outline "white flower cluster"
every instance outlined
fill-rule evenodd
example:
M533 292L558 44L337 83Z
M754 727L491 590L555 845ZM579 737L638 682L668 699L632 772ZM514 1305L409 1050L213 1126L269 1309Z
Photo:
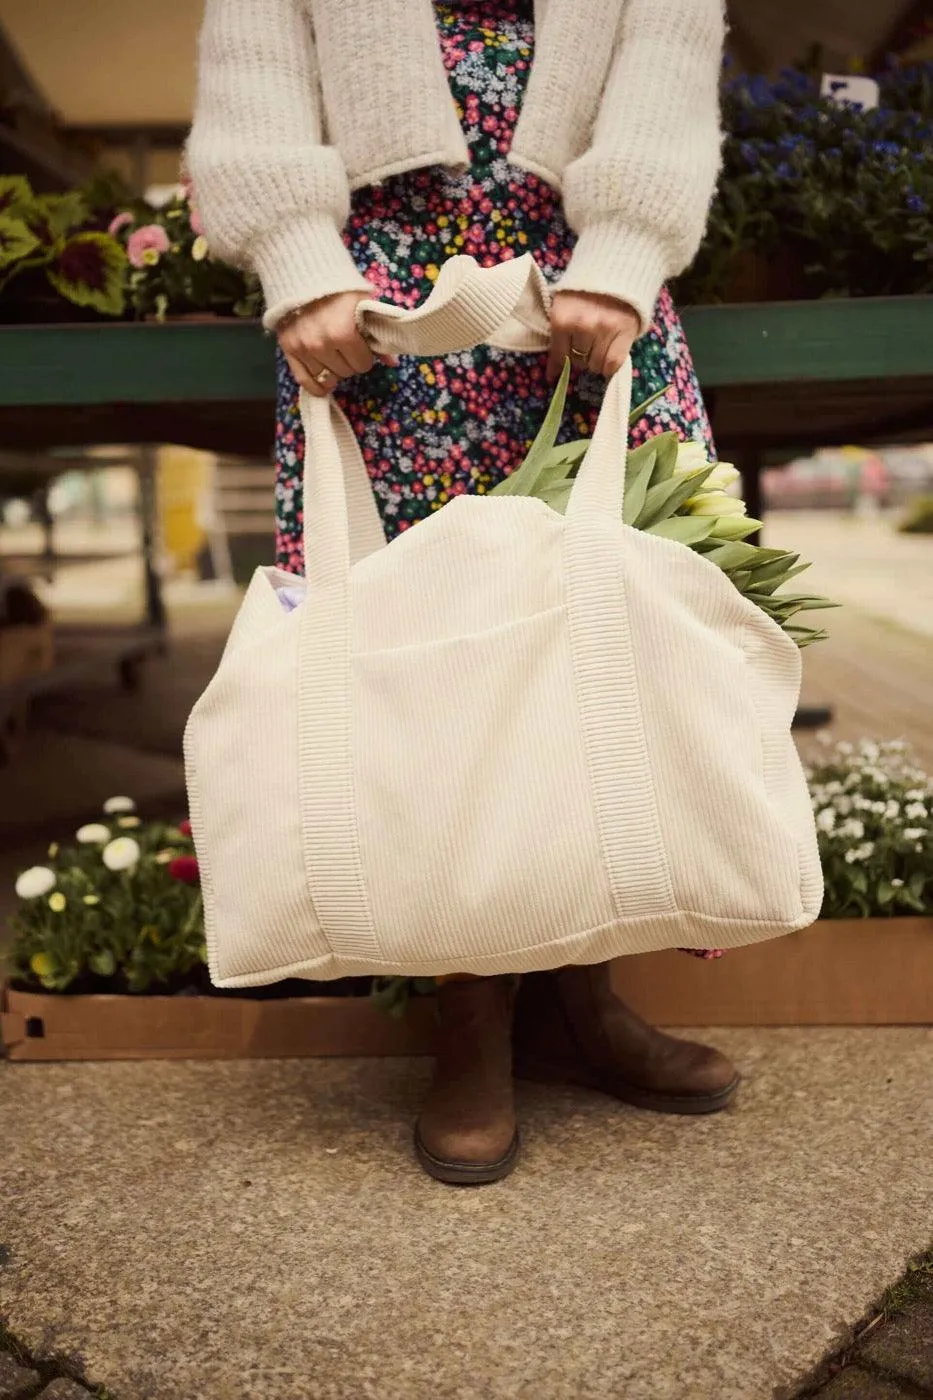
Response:
M141 850L137 841L125 835L114 836L111 826L94 822L78 828L75 838L79 844L100 846L102 863L110 872L124 872L134 869L140 860ZM56 871L51 867L38 865L23 871L16 880L15 891L20 900L31 900L50 895L49 904L54 913L65 909L65 898L61 893L51 894L57 883ZM104 814L115 819L118 828L131 829L140 825L140 819L135 814L135 803L129 797L118 796L108 799L104 804ZM85 903L97 902L94 896L87 896ZM57 852L54 847L49 854L53 857Z
M933 811L933 781L911 762L907 744L900 740L880 743L864 740L858 746L843 741L833 746L825 761L807 771L817 828L822 837L845 846L845 859L850 864L871 859L878 837L909 843L920 851L930 834L930 816Z

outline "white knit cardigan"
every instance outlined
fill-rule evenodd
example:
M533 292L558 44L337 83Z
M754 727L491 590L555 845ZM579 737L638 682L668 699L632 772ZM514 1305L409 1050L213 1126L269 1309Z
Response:
M341 239L351 191L401 172L437 164L460 170L468 165L469 153L448 86L437 39L432 0L208 0L201 37L198 94L186 159L212 251L237 265L255 268L263 284L270 328L288 311L329 294L370 286L356 269ZM690 263L702 235L719 164L718 76L724 33L723 0L535 0L536 54L508 162L537 174L561 192L566 215L579 240L559 287L612 295L632 304L646 328L661 284Z

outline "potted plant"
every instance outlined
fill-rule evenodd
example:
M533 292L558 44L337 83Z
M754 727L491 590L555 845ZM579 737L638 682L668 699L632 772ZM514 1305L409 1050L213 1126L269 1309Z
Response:
M880 105L864 112L820 96L818 74L789 69L776 80L727 73L723 89L723 167L705 238L692 268L674 284L678 301L688 303L832 296L882 296L933 292L929 229L933 195L933 63L890 69L879 76Z
M121 317L126 305L125 291L126 253L117 240L101 226L101 201L107 198L106 183L58 194L36 195L25 176L9 175L0 177L0 317L7 322L47 322Z
M71 843L51 846L46 863L22 872L15 885L21 902L14 920L9 982L1 995L0 1026L10 1059L211 1058L307 1055L420 1053L430 1047L433 1025L432 1009L426 1000L405 1020L386 1016L372 996L369 978L317 983L295 979L265 988L221 992L211 985L207 970L199 870L188 823L142 822L128 797L109 799L101 819L80 827Z
M189 186L186 181L180 193L158 208L141 201L120 211L110 223L110 232L125 250L129 267L127 293L130 305L139 319L213 319L217 316L251 318L259 315L262 297L258 279L212 257Z
M866 1024L933 1023L933 780L919 768L903 741L830 744L807 771L818 834L826 890L820 920L811 928L776 941L732 950L713 964L696 967L696 961L665 952L628 959L619 970L620 985L643 1014L666 1024Z

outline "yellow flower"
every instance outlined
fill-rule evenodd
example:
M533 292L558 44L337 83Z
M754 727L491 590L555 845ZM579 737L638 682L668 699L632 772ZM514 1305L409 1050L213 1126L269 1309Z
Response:
M38 977L43 978L51 976L54 971L54 964L48 953L41 952L33 955L30 961L30 968Z
M195 240L191 249L192 260L200 262L208 256L209 247L207 239L204 235L199 235Z
M48 851L48 858L53 859L57 857L59 850L59 845L56 841L50 844Z
M155 858L155 862L161 865L165 865L171 862L174 858L175 854L172 850L164 849L156 854Z
M67 905L67 901L65 895L58 890L49 896L48 903L50 909L56 913L60 913L64 911Z
M118 819L118 826L124 829L131 829L141 826L140 818L136 816L125 816Z
M436 220L438 227L443 228L448 226L449 222L449 218L446 214L438 216L437 220Z
M83 903L88 906L95 906L100 904L100 897L95 894L88 894L83 897Z
M143 265L151 267L156 266L160 260L160 256L159 251L155 248L145 248L140 255L140 259Z
M425 275L430 281L435 282L439 275L439 267L435 264L432 263L425 266Z

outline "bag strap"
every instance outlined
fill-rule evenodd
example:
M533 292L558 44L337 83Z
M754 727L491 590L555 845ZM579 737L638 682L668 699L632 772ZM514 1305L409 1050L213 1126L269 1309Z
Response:
M470 257L459 255L446 260L429 298L412 311L374 300L361 301L357 309L357 324L374 352L435 357L487 343L515 351L539 352L549 342L549 289L530 253L490 268L482 268ZM331 396L318 399L302 391L300 404L306 439L304 482L305 568L310 585L331 585L347 579L351 566L385 545L385 538L365 464L350 424ZM631 361L610 382L594 436L573 490L568 512L607 511L619 519L624 482L627 423L631 393Z

